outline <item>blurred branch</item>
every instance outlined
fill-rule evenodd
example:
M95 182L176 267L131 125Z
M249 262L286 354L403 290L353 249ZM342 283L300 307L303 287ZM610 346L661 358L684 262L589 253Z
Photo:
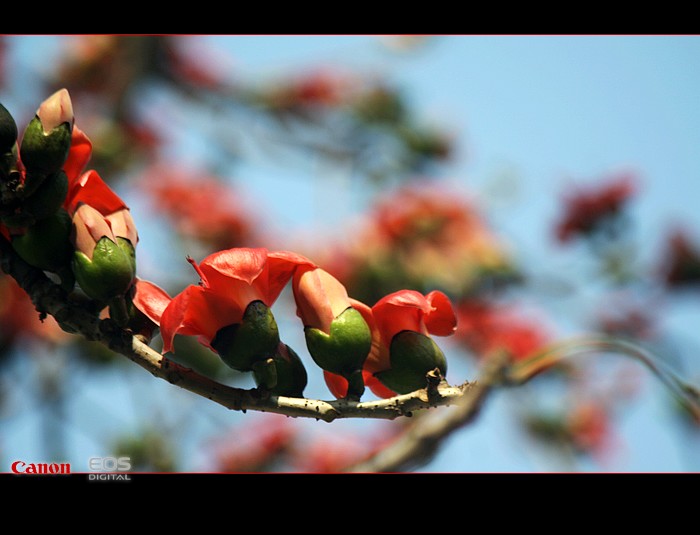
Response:
M379 401L359 402L344 400L325 401L277 396L272 396L259 389L245 390L224 385L170 360L150 347L138 337L119 327L112 319L102 319L74 300L40 270L24 262L15 252L7 239L0 237L0 269L12 276L29 295L38 312L44 317L48 314L52 315L64 330L103 344L112 350L125 356L157 377L165 380L174 385L201 396L232 410L272 412L294 417L307 417L328 422L342 418L394 419L401 416L411 416L413 411L452 404L472 390L472 384L468 382L456 387L449 386L439 375L427 374L428 385L425 389Z
M369 459L348 468L346 472L399 472L415 468L430 461L443 443L446 437L473 421L479 413L484 401L493 388L501 383L510 359L506 352L497 352L486 362L478 380L472 386L459 401L456 406L447 412L431 417L420 417L398 440Z
M82 44L93 53L78 54L63 61L45 78L45 84L54 90L68 85L78 102L82 96L89 100L96 112L111 124L112 144L125 144L117 156L106 157L99 165L108 177L123 165L124 153L136 149L128 133L130 125L143 123L137 97L144 88L158 88L196 116L211 118L205 122L190 121L180 126L186 130L198 129L210 148L215 148L223 158L235 161L259 150L268 158L311 154L332 162L352 165L355 172L373 179L384 179L424 170L426 166L446 160L450 150L450 136L419 123L396 89L373 77L347 76L334 69L287 74L261 84L239 79L233 81L221 76L221 70L214 66L214 50L201 49L196 59L186 52L180 36L114 36L107 40L98 37L96 42ZM177 113L168 118L168 132L178 120ZM164 125L151 124L161 131ZM124 143L114 139L125 137Z
M656 356L638 344L618 337L595 335L590 335L565 340L560 342L548 345L531 357L516 363L509 367L504 378L507 384L513 386L519 386L563 360L590 354L602 354L607 353L629 357L643 364L671 393L679 404L695 418L700 420L700 389L684 381Z

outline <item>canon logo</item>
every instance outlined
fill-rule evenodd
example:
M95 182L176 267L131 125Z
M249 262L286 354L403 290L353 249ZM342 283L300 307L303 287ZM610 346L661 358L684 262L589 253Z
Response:
M64 474L70 474L70 463L26 463L23 461L19 460L13 462L11 465L11 471L16 474L47 474L51 475Z

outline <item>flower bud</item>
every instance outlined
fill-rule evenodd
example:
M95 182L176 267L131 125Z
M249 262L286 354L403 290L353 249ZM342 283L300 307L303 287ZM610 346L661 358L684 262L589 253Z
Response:
M258 387L264 388L274 395L293 397L303 397L303 391L307 384L308 377L304 366L300 358L289 346L280 342L276 351L272 356L264 360L258 361L253 365L254 378Z
M350 382L348 396L359 398L365 390L361 370L371 348L371 331L362 315L352 306L345 287L334 277L320 268L298 268L293 281L293 290L298 309L298 314L304 323L307 346L313 359L322 369L342 376Z
M74 118L71 100L67 90L63 89L55 93L41 104L34 117L26 127L20 146L20 157L27 171L27 180L33 175L40 177L59 171L66 160L70 148ZM32 178L31 182L39 181L39 178Z
M0 155L11 151L17 139L18 133L18 129L13 117L5 107L0 103Z
M241 322L226 326L218 330L215 336L211 341L211 347L215 349L225 363L230 367L239 371L252 371L255 362L264 361L275 353L280 342L278 327L270 308L258 299L247 305Z
M72 249L70 241L71 225L70 218L65 210L59 209L50 216L46 217L29 228L23 235L15 237L12 242L13 248L27 263L44 270L55 272L59 271L70 263Z
M400 394L406 394L426 387L426 374L437 367L444 378L447 371L447 364L444 354L431 337L415 331L406 330L400 332L393 337L389 348L391 368L374 374L386 387Z
M73 258L72 265L76 280L85 293L93 299L106 302L118 296L124 295L132 285L135 275L135 264L129 250L113 233L106 219L98 212L90 206L84 204L79 207L73 218L73 240L76 249Z
M136 270L135 247L138 241L138 237L135 224L128 208L124 208L113 213L104 218L109 224L112 231L116 238L117 243L127 256L131 263L135 274Z

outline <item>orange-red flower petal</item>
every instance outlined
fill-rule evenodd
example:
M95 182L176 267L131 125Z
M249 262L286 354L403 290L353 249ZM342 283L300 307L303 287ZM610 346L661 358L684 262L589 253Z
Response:
M156 285L148 281L142 279L136 278L134 286L135 290L132 301L135 306L152 321L157 325L160 325L162 315L167 306L169 305L172 299L165 291Z
M92 151L92 143L85 133L81 131L78 127L74 125L72 132L71 144L67 158L63 165L63 169L70 183L77 180L84 171L90 159Z
M88 204L105 216L126 208L129 208L115 192L106 184L95 170L90 170L82 175L79 179L74 181L69 185L69 189L64 206L70 214L74 213L80 203Z
M208 346L218 330L225 326L241 322L245 309L240 307L228 294L216 292L201 286L190 285L182 292L174 297L162 314L160 322L161 334L164 342L163 353L172 351L175 334L190 335L198 335L201 343Z

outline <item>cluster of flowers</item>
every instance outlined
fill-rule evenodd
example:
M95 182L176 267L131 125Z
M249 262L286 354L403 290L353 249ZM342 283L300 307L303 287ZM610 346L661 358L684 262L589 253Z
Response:
M92 149L91 141L74 123L72 104L67 90L62 89L43 102L26 128L19 143L17 139L18 130L13 118L4 106L0 106L0 149L2 156L0 175L1 198L0 203L0 233L11 242L14 249L28 264L59 275L63 288L71 290L76 282L90 298L107 306L118 304L117 310L124 315L124 297L131 287L135 276L135 247L139 238L128 208L94 170L85 171Z
M161 329L164 353L172 351L175 335L195 335L233 369L253 373L258 386L275 395L302 397L308 376L299 356L281 340L271 307L291 280L299 318L303 321L307 345L314 362L324 370L326 381L334 395L358 400L368 385L378 396L387 397L425 387L427 373L437 369L445 376L447 369L445 357L430 335L451 335L456 329L456 317L448 297L437 290L424 295L411 289L390 293L371 307L351 298L341 282L307 258L291 251L269 251L263 248L233 248L211 254L199 264L188 258L202 281L189 286L173 298L155 284L136 278L135 247L139 238L128 208L94 170L85 171L92 150L90 139L74 125L72 103L65 88L43 102L18 144L16 123L4 107L0 111L0 143L3 149L1 232L25 261L43 270L56 273L66 291L72 291L76 282L82 291L121 326L141 333L146 317Z
M307 258L291 251L269 251L264 248L234 248L210 254L199 264L188 258L200 278L200 284L190 285L173 298L155 284L137 279L134 305L160 327L164 352L172 352L175 334L197 336L201 343L216 352L228 366L239 371L253 372L257 384L274 394L301 397L308 377L301 360L291 348L282 342L271 308L287 284L291 281L298 314L303 323L307 347L315 363L322 369L329 389L338 398L360 399L366 385L379 397L388 397L426 387L426 373L438 368L444 377L448 369L444 355L430 335L448 336L456 330L456 317L449 299L442 292L434 291L424 295L414 290L402 290L387 295L371 307L350 297L344 285L326 271Z

